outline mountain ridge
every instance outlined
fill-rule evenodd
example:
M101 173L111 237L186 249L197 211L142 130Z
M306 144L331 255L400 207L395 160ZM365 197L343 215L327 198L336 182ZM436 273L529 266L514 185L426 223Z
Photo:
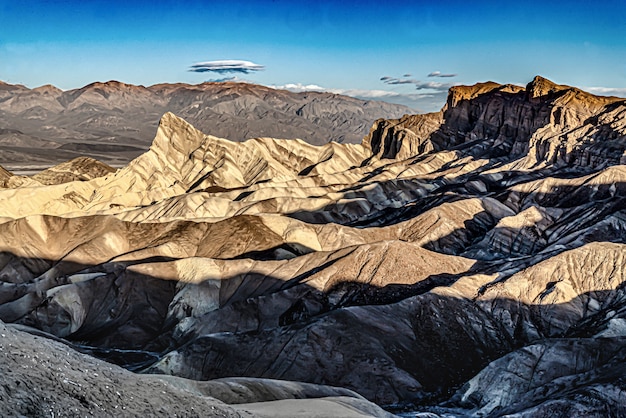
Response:
M501 85L491 82L477 84L473 86L457 86L450 89L447 102L440 112L423 115L406 116L401 119L388 121L383 119L376 121L373 128L364 140L364 144L374 150L378 156L393 158L406 158L419 152L443 150L461 146L478 138L490 140L493 146L500 148L502 152L523 156L532 148L536 150L535 163L544 159L575 158L573 146L580 143L583 136L594 137L581 128L593 117L598 120L589 124L591 129L602 130L616 118L622 118L623 108L626 98L595 96L573 87L558 85L537 75L525 88L511 85ZM558 147L552 138L563 134L565 142ZM600 143L594 150L601 152L603 157L609 157Z
M0 133L0 143L5 142L6 146L0 152L0 164L12 163L18 158L26 162L36 150L31 147L35 141L55 143L47 152L36 155L57 163L79 155L73 148L88 148L84 145L92 145L94 149L89 156L117 166L125 164L148 147L157 127L155 122L166 112L171 111L188 120L201 129L217 136L239 141L255 137L298 138L320 145L329 141L359 143L373 121L380 116L391 117L413 112L408 107L377 101L367 101L331 93L317 92L294 93L258 85L232 82L210 82L193 85L181 83L137 86L112 80L108 82L95 82L80 88L62 91L52 86L42 86L34 89L6 84L0 90L0 107L4 128L21 131L23 138L14 137L11 142ZM114 150L109 145L128 147Z

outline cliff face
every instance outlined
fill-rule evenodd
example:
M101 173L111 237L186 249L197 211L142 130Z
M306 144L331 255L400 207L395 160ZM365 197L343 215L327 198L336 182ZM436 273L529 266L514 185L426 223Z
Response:
M510 157L515 158L524 157L528 165L545 163L596 167L605 163L612 164L619 163L624 157L613 152L621 146L615 142L623 141L626 130L624 99L594 96L575 88L555 84L538 76L524 88L516 86L485 83L469 86L451 87L445 108L438 114L408 116L398 120L378 120L364 141L380 158L404 158L431 151L451 150L469 146L476 146L475 155L487 158Z
M401 119L391 120L381 119L376 121L369 134L364 139L362 144L371 149L372 154L380 158L391 159L405 159L436 150L432 137L438 130L443 122L443 114L441 112L422 115L405 115Z

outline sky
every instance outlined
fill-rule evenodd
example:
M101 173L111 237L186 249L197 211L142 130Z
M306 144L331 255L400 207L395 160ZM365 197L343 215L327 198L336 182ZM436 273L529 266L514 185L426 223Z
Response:
M592 1L417 1L235 1L74 1L0 0L0 81L32 87L51 84L65 90L79 88L92 82L113 80L140 85L183 82L192 84L223 80L245 81L297 91L320 90L408 105L418 111L436 111L444 104L448 88L452 85L491 81L524 85L536 75L541 75L559 84L573 85L597 94L626 96L626 0Z

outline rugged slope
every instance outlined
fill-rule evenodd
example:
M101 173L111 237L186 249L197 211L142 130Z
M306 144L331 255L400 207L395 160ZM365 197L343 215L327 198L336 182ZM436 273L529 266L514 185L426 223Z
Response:
M418 152L448 150L455 147L474 146L473 155L477 157L486 152L491 160L495 157L522 158L526 164L544 164L549 163L557 165L573 164L580 166L624 163L623 146L624 126L618 122L625 117L622 98L594 96L575 88L558 85L538 76L524 89L517 86L486 83L469 86L451 87L446 106L439 114L405 116L398 120L378 120L364 142L378 155L384 158L408 158Z
M259 138L239 143L204 134L174 114L164 114L151 148L122 169L96 177L67 182L67 170L51 170L44 175L47 187L33 177L20 183L7 173L10 188L0 189L0 319L56 335L80 350L137 371L206 380L233 376L276 379L344 387L388 408L407 408L436 415L543 416L566 405L570 414L622 415L624 370L626 247L626 104L623 99L598 97L537 77L525 88L488 83L451 89L446 107L440 113L377 121L362 145L329 143L318 147L303 142Z
M137 375L118 367L79 353L66 344L26 333L0 322L0 367L4 382L0 391L0 403L4 415L39 417L57 416L78 417L87 415L129 417L139 416L228 417L282 416L286 417L307 416L303 411L317 411L317 416L341 417L390 416L385 411L366 401L356 393L344 389L264 379L224 379L207 382L189 381L185 379Z
M147 87L130 85L114 81L94 83L76 90L62 91L50 85L28 90L25 86L3 84L0 106L3 124L0 130L0 164L28 165L58 162L85 155L117 165L126 163L146 150L154 136L159 116L170 111L184 118L200 129L222 138L239 141L257 137L296 138L318 145L330 142L359 143L373 121L380 117L398 117L412 111L407 107L376 101L366 101L329 93L293 93L252 84L228 82L193 85L181 84L163 84Z

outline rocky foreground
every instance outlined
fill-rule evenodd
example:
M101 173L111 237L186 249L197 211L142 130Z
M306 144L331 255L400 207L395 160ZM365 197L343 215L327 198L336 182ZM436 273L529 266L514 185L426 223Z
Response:
M94 160L76 160L29 178L0 170L0 318L3 322L0 365L7 382L0 391L1 407L16 414L48 416L59 404L77 413L117 414L116 406L134 414L172 414L174 404L182 414L278 414L310 416L382 416L386 412L357 395L393 411L412 410L412 416L626 416L626 113L625 99L599 97L537 77L526 88L492 83L453 87L442 112L377 121L363 143L313 146L301 141L260 138L238 143L203 134L173 114L164 115L150 150L117 172ZM91 355L122 366L134 373L95 359Z

